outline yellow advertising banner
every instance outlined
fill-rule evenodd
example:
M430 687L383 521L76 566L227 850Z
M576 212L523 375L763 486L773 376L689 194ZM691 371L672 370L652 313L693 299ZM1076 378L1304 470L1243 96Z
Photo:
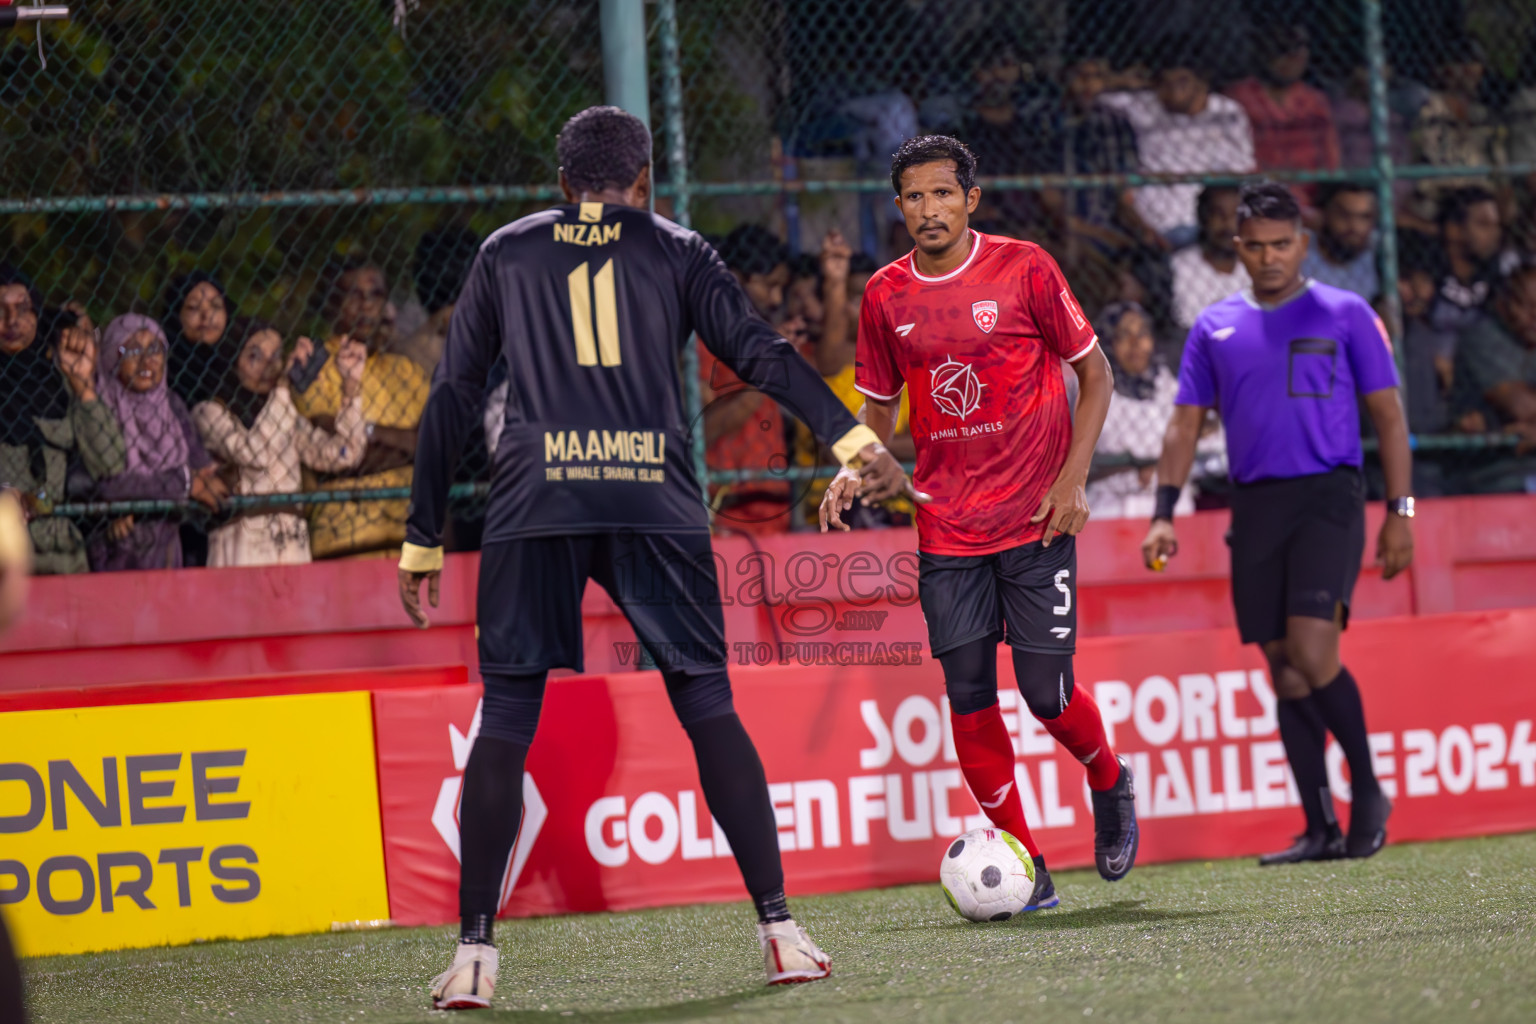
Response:
M327 930L335 924L380 920L388 916L369 693L361 692L0 713L0 904L22 955L43 955Z

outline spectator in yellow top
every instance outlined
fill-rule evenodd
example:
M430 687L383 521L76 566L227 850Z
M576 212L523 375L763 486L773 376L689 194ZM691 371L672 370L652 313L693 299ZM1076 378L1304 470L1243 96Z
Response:
M355 476L317 479L320 490L411 487L418 427L431 384L425 372L409 358L386 351L390 337L386 310L389 294L383 270L370 263L352 263L344 266L327 305L333 335L325 344L327 361L313 384L294 398L298 412L326 432L333 433L344 402L342 377L335 358L346 340L362 341L368 353L362 376L361 403L368 446ZM310 515L310 536L314 557L396 557L404 540L408 500L326 502L315 506Z

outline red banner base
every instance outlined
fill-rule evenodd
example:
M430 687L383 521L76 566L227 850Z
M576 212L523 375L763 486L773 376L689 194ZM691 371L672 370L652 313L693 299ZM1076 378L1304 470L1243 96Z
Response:
M790 895L933 881L946 840L985 821L956 764L939 666L925 655L919 663L806 667L798 663L733 670L736 703L768 770ZM729 848L705 807L689 748L655 673L633 672L552 681L524 779L525 813L502 913L512 916L614 910L745 897ZM1118 751L1131 757L1142 823L1140 863L1249 855L1283 845L1302 822L1275 723L1275 701L1261 657L1228 630L1086 640L1078 646L1078 684L1091 686ZM1536 609L1360 622L1347 632L1343 652L1364 693L1377 774L1397 806L1389 827L1393 842L1536 829L1536 745L1530 684L1536 659ZM379 691L373 695L391 919L405 925L446 922L457 917L457 802L462 773L478 724L478 686ZM1091 864L1092 819L1083 770L1023 708L1005 651L999 665L1001 706L1019 756L1016 779L1031 827L1054 868ZM1336 745L1328 756L1341 822L1348 819L1347 769Z

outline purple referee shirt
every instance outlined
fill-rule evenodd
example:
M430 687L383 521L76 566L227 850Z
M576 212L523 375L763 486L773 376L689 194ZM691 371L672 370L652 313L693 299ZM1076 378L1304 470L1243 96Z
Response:
M1357 396L1399 385L1389 337L1369 304L1355 293L1308 280L1302 291L1276 306L1261 305L1249 289L1209 306L1198 317L1189 334L1181 367L1177 404L1218 407L1225 427L1231 477L1238 483L1324 473L1341 466L1362 466L1362 453Z

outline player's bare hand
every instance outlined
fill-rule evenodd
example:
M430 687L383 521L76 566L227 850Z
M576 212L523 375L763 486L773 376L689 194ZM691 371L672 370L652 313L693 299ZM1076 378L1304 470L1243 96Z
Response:
M858 494L862 482L858 471L843 467L836 475L827 488L819 508L820 531L826 533L831 526L846 532L851 527L842 521L841 514L852 508L854 499Z
M917 504L925 504L932 500L930 496L915 489L897 460L883 445L871 443L859 452L862 464L859 473L861 484L859 494L863 505L870 506L904 494Z
M1166 567L1168 559L1177 554L1178 546L1174 525L1170 520L1158 519L1153 521L1142 546L1142 551L1145 565L1156 572Z
M1034 523L1047 522L1042 542L1042 547L1048 547L1057 534L1075 535L1087 524L1090 512L1083 483L1074 479L1058 478L1042 499L1040 506L1029 522Z
M1376 557L1376 564L1382 567L1382 578L1389 581L1409 566L1413 557L1413 539L1408 519L1392 514L1388 514L1379 533Z
M438 608L439 601L441 571L421 572L413 572L401 569L398 574L400 596L404 609L416 627L426 629L431 623L422 608L420 597L420 584L424 579L428 583L428 602L433 609Z

